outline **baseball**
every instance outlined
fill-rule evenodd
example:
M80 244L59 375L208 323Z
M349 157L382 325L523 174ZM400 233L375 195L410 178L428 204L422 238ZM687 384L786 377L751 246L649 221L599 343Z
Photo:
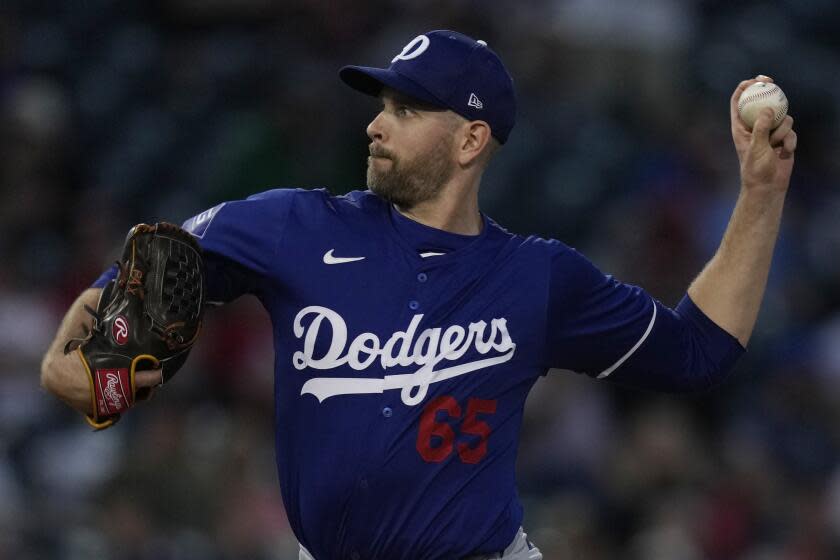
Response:
M787 114L788 102L786 95L776 84L764 82L757 82L746 88L742 93L738 102L738 109L740 117L749 129L752 129L758 116L763 109L768 107L774 110L775 118L770 130L779 126Z

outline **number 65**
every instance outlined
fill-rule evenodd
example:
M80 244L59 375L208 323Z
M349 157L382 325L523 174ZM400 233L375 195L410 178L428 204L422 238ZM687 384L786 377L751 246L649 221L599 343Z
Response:
M458 421L461 417L461 408L453 396L440 396L429 402L424 409L420 419L416 448L421 457L427 462L440 462L446 459L453 451L456 435L451 425L444 420L448 417ZM478 442L473 445L465 441L458 442L457 450L462 463L477 464L487 453L487 440L491 432L490 426L485 422L478 419L476 415L483 414L487 415L496 413L497 400L486 400L475 398L468 399L466 415L460 426L460 433L479 437Z

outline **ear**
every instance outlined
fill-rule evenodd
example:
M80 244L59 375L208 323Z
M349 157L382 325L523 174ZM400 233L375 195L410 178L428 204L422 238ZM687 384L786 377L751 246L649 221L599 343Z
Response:
M458 162L462 167L467 167L482 159L479 157L486 151L487 145L491 139L491 130L488 124L484 121L476 120L478 121L469 121L464 123L458 136L457 155Z

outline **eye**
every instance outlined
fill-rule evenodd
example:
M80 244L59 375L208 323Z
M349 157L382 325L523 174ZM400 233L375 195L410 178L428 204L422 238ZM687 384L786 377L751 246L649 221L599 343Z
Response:
M395 114L398 116L406 116L413 112L412 111L408 106L404 105L398 105L395 109Z

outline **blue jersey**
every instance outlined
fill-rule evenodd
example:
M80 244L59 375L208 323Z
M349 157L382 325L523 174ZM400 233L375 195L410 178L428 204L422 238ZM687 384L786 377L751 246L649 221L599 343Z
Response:
M275 343L276 457L283 499L294 534L316 559L447 560L503 550L511 542L524 517L515 486L515 463L525 398L537 379L551 368L568 369L637 386L663 390L703 389L719 381L743 350L736 340L709 320L687 297L672 311L643 292L602 273L578 252L556 241L511 234L484 215L482 232L475 237L447 233L409 220L368 190L333 198L324 190L277 189L209 209L184 223L205 249L209 300L227 302L247 292L258 297L271 317Z

